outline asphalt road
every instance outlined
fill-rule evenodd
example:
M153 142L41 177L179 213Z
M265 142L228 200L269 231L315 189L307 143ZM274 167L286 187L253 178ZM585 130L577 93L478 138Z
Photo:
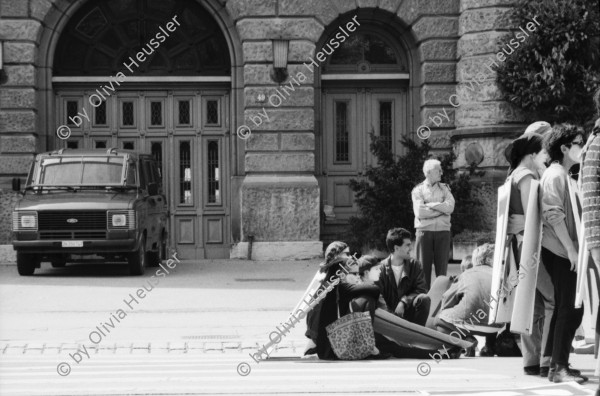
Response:
M259 345L267 342L269 333L282 321L301 296L317 267L317 261L277 262L253 262L230 260L208 260L200 262L182 262L163 277L157 277L153 268L141 277L128 276L126 267L119 265L70 265L62 269L53 269L47 264L32 277L19 277L14 266L0 266L0 395L233 394L414 394L418 391L434 392L457 391L500 396L533 394L562 395L591 394L581 389L523 391L524 388L549 385L548 380L523 375L520 358L465 358L437 362L433 360L391 359L386 361L330 362L298 358L304 346L304 323L293 329L268 361L254 362L249 356ZM592 379L584 388L598 388L598 377L592 377L595 362L592 355L572 355L572 363ZM69 363L69 375L60 372L60 363ZM458 272L458 266L451 266L451 272Z

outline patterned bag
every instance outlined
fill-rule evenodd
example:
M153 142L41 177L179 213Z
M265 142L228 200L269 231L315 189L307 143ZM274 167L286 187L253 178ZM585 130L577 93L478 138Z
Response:
M336 356L342 360L358 360L363 359L371 355L375 350L375 340L371 317L369 312L353 312L350 306L351 313L339 318L339 293L338 295L338 319L326 327L327 335Z

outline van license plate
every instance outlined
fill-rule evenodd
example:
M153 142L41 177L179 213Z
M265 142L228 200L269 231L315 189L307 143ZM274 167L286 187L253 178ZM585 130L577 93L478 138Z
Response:
M83 247L83 241L62 241L62 247Z

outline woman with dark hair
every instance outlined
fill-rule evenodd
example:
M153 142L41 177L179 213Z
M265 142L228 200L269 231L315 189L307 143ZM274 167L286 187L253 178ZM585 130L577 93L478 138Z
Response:
M552 131L545 138L544 145L550 157L551 164L544 173L541 180L541 197L543 229L541 259L551 278L554 288L555 306L547 342L543 356L552 356L548 379L556 383L571 381L582 383L587 380L578 370L569 368L569 357L571 345L577 329L582 322L583 308L574 309L577 276L578 246L576 226L569 189L577 189L575 183L569 175L569 169L579 162L585 136L581 128L568 124L561 124L553 127Z
M360 285L358 264L349 254L349 247L343 242L336 241L329 245L325 253L326 260L320 264L320 272L325 275L318 290L326 290L330 285L335 284L326 295L307 316L307 323L308 327L306 335L316 344L304 354L317 353L318 357L325 360L333 360L337 359L327 335L326 327L338 319L338 312L340 317L348 314L351 300L364 295L377 301L379 290L376 285ZM361 312L366 310L374 311L375 307L365 304L360 305L352 304L353 312ZM381 354L376 347L371 358L376 359L389 358L390 354Z
M509 175L512 185L509 206L509 216L507 233L512 236L512 249L515 256L515 262L519 264L524 234L525 221L532 181L538 180L540 175L546 167L545 163L548 159L548 155L543 146L543 137L537 133L525 133L513 141L510 156L510 170ZM547 341L554 305L554 289L549 275L542 265L538 265L538 273L535 294L532 335L521 335L521 348L525 375L540 375L544 378L549 374L550 358L542 356L542 348ZM511 278L517 283L520 278L514 273Z

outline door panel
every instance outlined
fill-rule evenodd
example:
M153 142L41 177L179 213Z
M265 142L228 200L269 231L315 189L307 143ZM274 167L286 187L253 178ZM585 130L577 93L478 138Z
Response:
M333 217L330 210L325 210L326 216L324 234L334 229L347 225L349 218L356 215L358 209L354 202L354 195L349 185L351 179L359 179L368 165L376 165L376 159L370 152L370 133L385 137L394 154L403 154L403 149L399 138L406 133L406 95L402 90L376 89L352 89L336 88L324 91L323 100L323 125L321 153L321 173L318 177L321 190L321 198L324 204L332 207Z

